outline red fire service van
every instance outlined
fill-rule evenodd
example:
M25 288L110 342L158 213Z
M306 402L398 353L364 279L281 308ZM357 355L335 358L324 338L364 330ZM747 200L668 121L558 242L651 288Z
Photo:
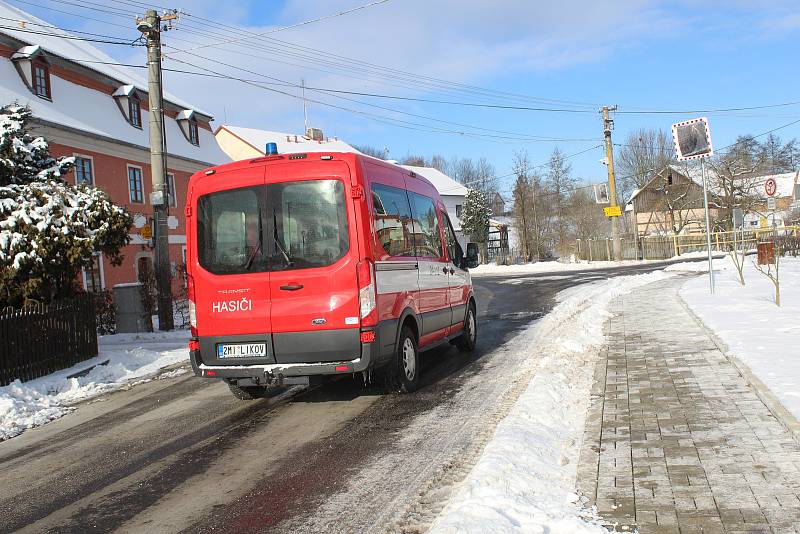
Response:
M404 168L377 159L353 153L315 153L280 155L269 144L266 157L209 168L190 177L185 214L187 221L187 272L192 336L189 344L192 367L196 375L226 380L235 396L244 399L259 398L270 384L311 384L325 375L363 373L366 380L378 371L394 388L409 392L418 387L420 367L419 352L450 341L466 352L474 349L476 338L476 304L468 268L478 265L477 244L469 243L464 254L437 191L429 181Z

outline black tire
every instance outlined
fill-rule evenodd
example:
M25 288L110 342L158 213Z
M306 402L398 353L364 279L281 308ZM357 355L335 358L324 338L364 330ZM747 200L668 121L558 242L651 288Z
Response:
M267 388L259 386L243 386L241 387L234 383L228 383L231 393L237 398L241 400L257 400L265 397Z
M387 370L388 387L392 390L407 393L415 391L419 386L420 362L417 339L412 329L405 325L401 330L401 334L396 348L395 355Z
M458 349L463 352L471 352L476 348L477 332L477 323L475 307L474 303L470 302L465 318L463 330L463 334L457 338L455 343Z

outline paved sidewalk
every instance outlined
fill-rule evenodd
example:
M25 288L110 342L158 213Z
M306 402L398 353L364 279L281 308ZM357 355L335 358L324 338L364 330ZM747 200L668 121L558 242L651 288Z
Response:
M651 284L615 300L611 307L615 315L606 326L610 341L606 356L598 365L578 472L578 488L597 505L600 515L617 525L616 530L638 529L642 534L668 532L800 532L800 447L764 405L693 316L681 304L677 291L686 279L681 277Z

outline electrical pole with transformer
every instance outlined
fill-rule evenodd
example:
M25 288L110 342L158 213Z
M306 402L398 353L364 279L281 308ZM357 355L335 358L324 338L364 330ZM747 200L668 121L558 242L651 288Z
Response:
M622 260L622 254L618 223L618 219L621 215L621 209L618 204L616 189L613 155L613 145L611 136L611 132L613 128L613 120L609 117L609 112L617 110L617 106L610 107L605 105L601 110L604 122L604 134L605 148L608 172L609 198L609 202L610 206L604 210L606 214L611 220L611 224L613 248L613 256L614 260L618 261Z
M148 10L143 19L136 19L137 28L146 39L148 66L149 128L152 192L150 198L153 208L154 230L153 239L155 247L155 273L157 292L159 330L172 330L174 326L171 289L171 265L169 255L168 214L168 186L166 178L167 167L162 85L161 40L162 22L170 23L178 17L176 10L161 16L154 10ZM166 25L163 30L170 29Z

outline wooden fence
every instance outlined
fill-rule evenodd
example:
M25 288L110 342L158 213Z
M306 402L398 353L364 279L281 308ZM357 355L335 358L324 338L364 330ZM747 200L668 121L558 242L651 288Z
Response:
M631 238L621 239L622 259L628 260L639 259L653 260L668 259L688 253L705 251L707 247L706 234L702 233L641 237L637 240ZM711 251L727 252L733 249L735 244L737 249L754 249L758 241L766 239L777 240L796 239L800 238L800 227L794 226L718 232L711 233ZM576 257L581 260L600 261L610 261L613 253L613 242L607 238L598 239L576 240L574 248Z
M33 379L74 365L98 354L96 321L92 294L83 294L72 299L45 305L26 306L25 309L0 311L0 386L6 385L16 379L24 381Z

